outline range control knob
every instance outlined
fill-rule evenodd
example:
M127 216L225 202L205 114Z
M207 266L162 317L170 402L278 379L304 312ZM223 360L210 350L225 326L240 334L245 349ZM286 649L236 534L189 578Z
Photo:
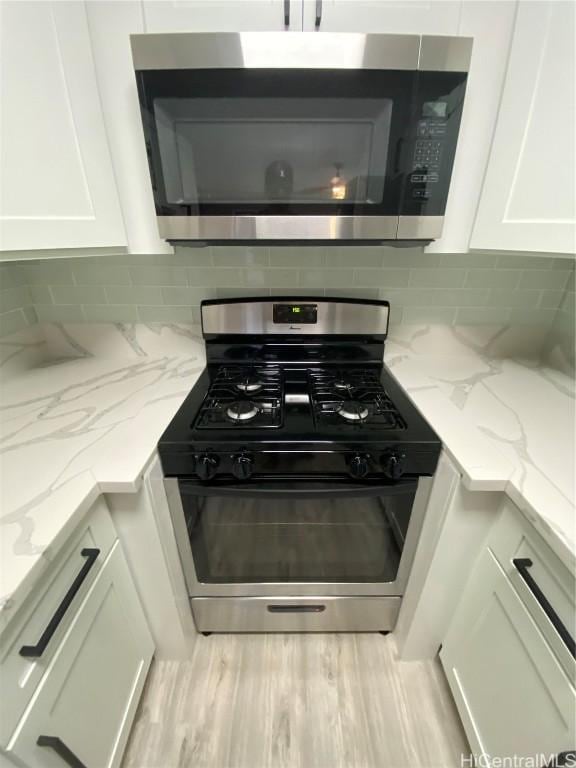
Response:
M357 454L350 461L348 466L351 476L357 479L363 479L368 473L370 467L368 457Z
M197 457L196 462L196 473L201 480L209 480L215 476L219 462L217 457L213 455L205 454Z
M404 474L406 462L406 458L405 454L397 452L391 452L382 456L382 467L385 475L390 479L397 480Z
M254 467L254 461L252 457L246 454L242 454L233 458L232 468L232 472L235 477L240 480L246 480L252 475Z

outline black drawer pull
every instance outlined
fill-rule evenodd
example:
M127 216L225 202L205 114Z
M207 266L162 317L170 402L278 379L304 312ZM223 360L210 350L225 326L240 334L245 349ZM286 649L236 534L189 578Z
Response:
M324 611L327 606L319 604L285 605L280 604L278 605L268 605L267 610L272 613L320 613Z
M284 24L285 28L289 28L290 26L290 4L291 0L284 0Z
M19 652L21 656L36 658L41 657L69 607L100 553L100 549L85 548L79 553L87 559L61 602L36 645L29 646L29 645L22 646Z
M528 570L533 564L532 560L528 558L518 558L511 561L546 615L552 624L573 657L576 658L576 642L567 629L558 615L553 608Z
M70 750L60 738L53 736L40 735L37 740L37 745L43 747L48 747L54 750L63 761L71 768L86 768L85 764Z
M322 20L322 0L316 0L315 15L315 29L317 32L320 28Z

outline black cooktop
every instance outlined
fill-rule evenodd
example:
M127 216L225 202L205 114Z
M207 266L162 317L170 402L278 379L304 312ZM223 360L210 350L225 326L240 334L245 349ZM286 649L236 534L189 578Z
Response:
M232 473L237 465L251 461L252 477L282 474L291 477L317 473L346 474L353 458L368 462L372 476L378 476L390 456L400 457L404 475L434 474L441 447L440 440L383 363L384 337L378 333L358 332L358 314L378 329L382 313L387 313L387 302L359 302L331 299L318 300L318 330L305 334L305 324L289 326L295 333L250 333L251 325L274 330L275 318L266 314L266 307L258 308L258 299L238 302L205 302L209 309L203 326L208 364L158 443L165 475L182 477L199 473L198 467L217 467L217 479ZM340 333L343 321L356 330L354 334ZM331 334L330 322L340 331ZM236 334L237 325L245 328ZM327 333L315 333L323 328Z
M380 441L430 443L438 446L438 438L384 365L360 367L329 367L209 365L203 372L160 440L160 448L178 447L183 448L209 444L215 447L220 444L242 442L246 444L297 442L302 443L371 443Z

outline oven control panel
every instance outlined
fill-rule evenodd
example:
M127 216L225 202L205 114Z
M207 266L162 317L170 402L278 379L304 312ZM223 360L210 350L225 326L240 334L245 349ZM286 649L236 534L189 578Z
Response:
M317 319L318 309L317 304L300 303L296 304L275 303L273 306L273 322L279 324L317 324Z
M406 474L416 475L424 473L429 469L422 462L429 460L425 452L421 455L395 447L376 447L368 451L360 450L328 451L252 450L236 445L232 450L221 451L217 448L196 454L193 458L193 467L187 464L185 475L194 475L203 482L232 476L239 481L248 481L254 477L283 478L290 475L301 480L321 478L325 480L329 478L343 480L348 477L358 481L366 479L380 479L397 482ZM181 455L182 461L190 462L190 455Z

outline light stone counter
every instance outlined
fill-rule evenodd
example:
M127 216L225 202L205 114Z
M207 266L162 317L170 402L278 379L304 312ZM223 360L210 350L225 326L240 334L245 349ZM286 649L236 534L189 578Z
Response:
M69 330L50 327L38 339L26 331L0 343L0 591L0 627L7 621L50 561L101 492L136 491L160 437L205 365L203 344L196 329L174 326L125 328L112 326L93 328L86 326Z
M521 341L508 329L479 328L418 327L397 329L387 341L385 363L439 435L461 470L467 486L473 490L488 489L491 473L494 489L503 489L535 526L548 543L570 567L574 569L576 546L575 478L576 468L575 441L575 383L573 379L530 358L530 337ZM510 350L523 353L522 357L510 359Z
M54 326L28 331L0 342L0 626L9 619L100 492L136 491L161 435L205 365L204 350L198 328L186 326L109 326ZM563 558L573 564L576 538L574 528L574 382L553 370L507 359L507 332L484 331L468 337L463 329L422 328L394 331L386 345L385 362L442 439L471 490L502 490L509 494Z

